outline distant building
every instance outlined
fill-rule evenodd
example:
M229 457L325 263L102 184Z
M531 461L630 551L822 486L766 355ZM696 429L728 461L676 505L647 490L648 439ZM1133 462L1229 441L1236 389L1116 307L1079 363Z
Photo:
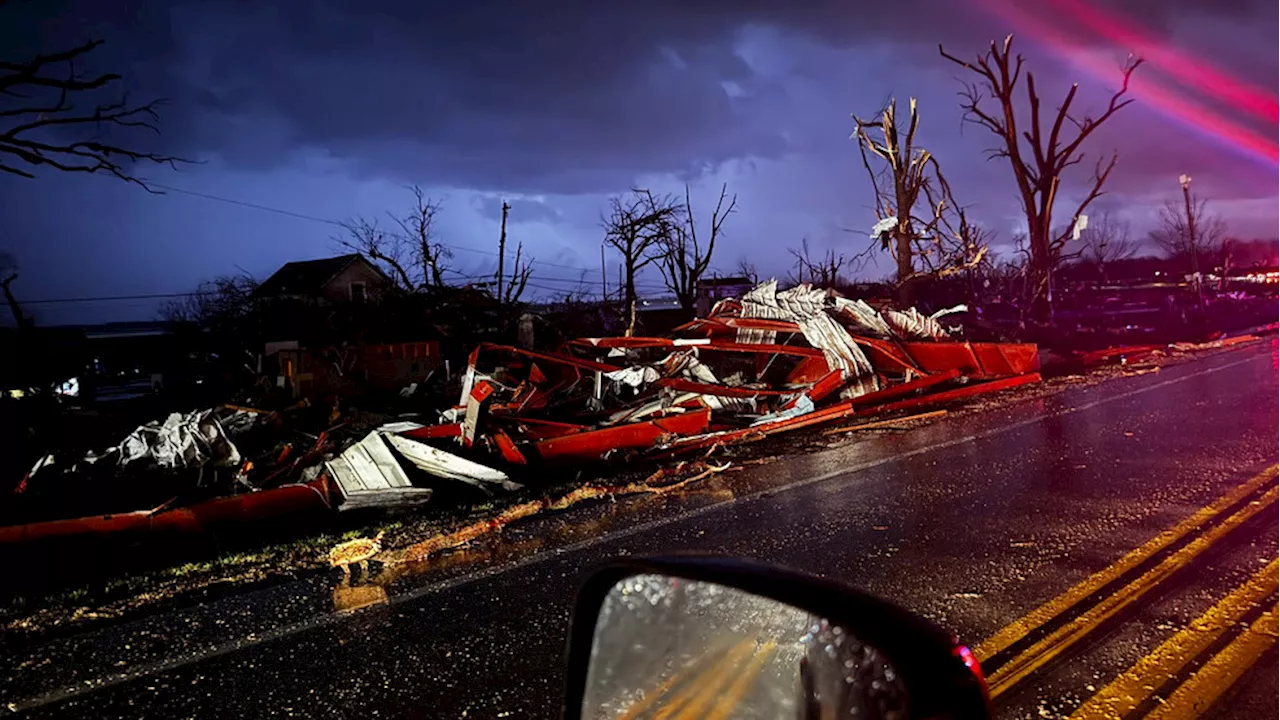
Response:
M306 261L288 262L264 281L254 292L255 298L285 298L317 304L336 304L373 302L392 285L391 279L380 269L358 252L345 255Z
M754 286L750 279L745 277L700 278L696 286L695 309L697 316L704 317L708 314L715 303L722 299L739 297L750 291Z

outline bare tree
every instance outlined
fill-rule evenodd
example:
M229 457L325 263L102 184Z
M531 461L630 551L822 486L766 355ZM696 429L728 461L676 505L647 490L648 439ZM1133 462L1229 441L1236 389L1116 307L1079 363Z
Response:
M1115 262L1132 257L1137 252L1137 244L1131 237L1130 223L1117 218L1109 211L1105 211L1089 218L1088 227L1081 231L1078 250L1085 261L1097 267L1100 278L1105 282L1107 277L1107 267Z
M399 226L411 248L408 253L410 266L422 274L422 283L440 287L446 285L442 276L447 269L446 261L452 258L452 251L437 241L434 233L435 219L442 206L440 202L427 197L419 186L413 185L408 188L413 195L414 201L410 209L405 215L393 218Z
M813 257L807 238L802 238L801 248L789 248L788 252L796 259L797 269L793 280L797 283L807 282L819 287L834 287L842 281L841 272L849 262L843 254L838 255L833 249L829 249L820 257Z
M1189 263L1192 257L1204 257L1216 262L1223 249L1223 241L1226 235L1226 223L1222 216L1209 210L1208 199L1196 197L1193 193L1190 202L1190 227L1188 221L1187 204L1169 199L1161 208L1158 227L1148 235L1152 243L1171 259ZM1193 225L1194 234L1190 231Z
M698 238L696 217L692 206L690 190L686 183L684 211L660 219L659 241L657 247L658 265L666 286L676 297L682 309L688 311L693 309L696 298L698 283L710 264L716 243L721 234L723 223L735 209L737 198L736 194L726 202L727 194L727 184L723 185L716 205L710 218L705 249Z
M502 294L498 299L505 305L509 306L520 302L533 269L533 257L523 257L523 243L518 242L514 260L511 266L510 274L505 276L502 288Z
M953 198L951 190L935 157L929 151L915 146L915 136L919 126L917 103L912 97L908 122L904 132L899 126L896 114L896 100L891 99L877 119L868 121L854 117L854 136L858 141L861 158L871 181L876 200L875 209L879 229L868 252L874 249L889 252L895 260L895 278L901 304L912 304L914 279L924 276L946 276L977 265L986 249L974 244L978 237ZM872 155L880 161L879 169L872 168Z
M16 258L8 252L0 252L0 287L3 291L7 304L18 328L25 329L33 326L33 321L22 309L11 288L11 284L19 277L19 268Z
M939 45L940 55L977 75L977 82L967 83L960 93L966 121L982 126L999 138L999 144L988 151L988 158L1008 158L1013 171L1027 222L1032 319L1046 322L1051 316L1051 279L1076 221L1092 201L1103 194L1102 188L1118 160L1118 153L1097 161L1088 190L1063 229L1055 230L1053 223L1054 204L1063 172L1084 160L1081 146L1095 130L1133 100L1127 97L1131 76L1143 60L1130 55L1121 69L1121 88L1114 92L1104 111L1095 117L1077 117L1071 109L1079 86L1074 83L1063 98L1047 130L1042 127L1040 101L1032 72L1026 72L1025 82L1030 124L1024 131L1017 126L1018 109L1015 94L1023 74L1024 57L1011 54L1012 34L1000 45L992 41L989 51L969 62L950 55ZM987 99L999 105L994 109L984 107Z
M622 289L624 304L631 316L627 334L634 330L637 295L635 285L637 273L659 256L654 252L669 232L681 223L681 208L675 199L668 196L657 198L648 189L633 189L629 197L614 197L610 199L610 211L600 220L605 231L605 242L614 248L622 257Z
M447 262L452 256L451 251L435 239L435 219L441 208L441 202L430 199L417 185L406 187L413 194L413 203L403 215L388 212L389 217L399 228L399 232L382 227L377 219L358 216L343 223L344 234L333 238L339 246L362 254L383 269L399 290L411 292L427 287L444 287L443 273L450 271Z
M108 135L138 130L158 133L158 110L163 101L134 104L125 92L103 102L102 94L111 92L122 79L117 73L83 73L77 68L103 41L95 39L69 49L17 60L0 60L0 171L33 179L37 171L44 168L67 172L108 174L156 192L132 173L134 164L146 162L173 167L188 160L131 148L110 139Z
M755 264L746 257L742 256L738 260L736 268L737 273L754 285L759 283L759 274Z
M358 217L342 223L346 235L332 238L342 247L360 253L382 268L392 280L396 288L406 292L414 291L420 285L410 271L413 246L407 237L388 231L380 226L377 219Z

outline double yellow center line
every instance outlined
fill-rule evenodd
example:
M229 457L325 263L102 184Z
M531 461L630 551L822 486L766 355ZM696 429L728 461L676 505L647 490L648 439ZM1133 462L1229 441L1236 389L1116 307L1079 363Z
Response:
M1035 633L1039 638L1003 661L988 676L988 686L994 699L1086 637L1100 625L1140 599L1223 537L1265 509L1274 507L1280 492L1276 485L1276 466L1272 465L1214 502L1126 555L1118 561L1002 629L975 649L975 653L985 664ZM1245 586L1222 601L1231 609L1237 609L1244 598L1257 602L1259 589L1273 588L1276 569L1272 564ZM1182 544L1153 565L1116 589L1100 596L1101 592L1180 543ZM1123 713L1105 713L1081 717L1121 717ZM1229 613L1224 608L1214 618ZM1253 501L1243 502L1260 491ZM1103 698L1098 703L1113 702Z
M651 710L654 720L687 720L707 718L727 718L746 694L768 661L775 653L778 644L774 641L758 642L751 638L744 638L723 653L714 655L708 660L674 673L644 698L627 709L622 718L639 718Z

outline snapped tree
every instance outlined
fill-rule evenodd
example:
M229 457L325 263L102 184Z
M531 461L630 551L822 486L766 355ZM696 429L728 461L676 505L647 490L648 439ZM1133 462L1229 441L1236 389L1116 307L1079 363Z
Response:
M788 252L797 261L795 274L790 280L797 284L807 282L820 287L834 287L842 282L841 272L850 261L842 254L837 254L834 249L827 249L823 255L815 257L812 253L807 237L802 239L800 248L788 248Z
M1033 73L1026 71L1025 80L1028 126L1020 130L1017 93L1023 77L1024 57L1011 51L1013 36L1009 35L1001 45L993 41L989 50L969 62L950 55L939 45L941 56L978 76L976 82L966 83L960 94L966 121L985 127L998 138L998 144L988 151L988 158L1007 158L1013 171L1027 225L1029 260L1028 272L1031 318L1042 322L1050 320L1052 309L1052 272L1059 263L1074 226L1089 204L1103 194L1103 186L1118 161L1118 153L1097 160L1087 192L1074 210L1070 222L1055 230L1053 223L1054 203L1064 171L1084 161L1083 143L1118 111L1133 101L1127 97L1130 79L1143 60L1130 56L1121 68L1121 86L1112 95L1105 110L1095 117L1075 115L1072 108L1079 86L1073 83L1047 127L1042 123L1040 100Z
M502 207L502 213L499 242L498 267L496 275L497 288L496 297L503 306L512 306L519 302L525 290L532 271L533 259L524 257L522 241L518 243L510 275L505 275L504 266L506 257L505 253L507 234L507 221L511 205L504 201Z
M683 310L690 311L694 308L698 284L710 265L716 243L721 234L724 221L736 208L737 196L728 197L727 184L723 184L718 199L709 220L704 247L698 235L697 221L692 205L689 186L685 185L685 203L682 211L664 217L659 220L657 251L658 265L666 286L674 295Z
M919 118L916 98L910 98L909 117L905 129L900 128L896 113L896 100L892 99L875 120L864 120L854 116L854 135L875 195L875 212L878 221L870 250L889 252L895 263L894 278L902 305L913 305L915 280L924 276L945 277L980 264L987 248L977 243L982 239L953 198L951 190L934 155L926 149L915 147ZM872 165L872 157L876 158L878 167Z
M376 218L357 217L341 223L344 233L333 238L339 246L362 254L383 269L399 290L411 292L430 287L440 288L446 285L443 274L449 271L448 260L453 257L451 251L435 238L435 219L441 208L441 202L432 200L417 185L408 187L413 196L413 202L404 214L387 213L400 232L382 227Z
M639 271L653 262L659 256L655 251L672 228L682 222L680 215L681 209L677 201L670 196L656 197L649 190L635 188L628 197L610 197L610 211L600 219L605 232L605 243L614 248L621 257L623 304L629 316L627 336L634 332L637 299L636 278Z

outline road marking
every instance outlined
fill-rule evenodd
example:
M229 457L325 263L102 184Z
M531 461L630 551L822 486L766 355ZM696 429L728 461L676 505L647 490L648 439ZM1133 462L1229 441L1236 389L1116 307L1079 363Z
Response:
M639 700L625 708L625 712L618 720L633 720L638 717L653 704L659 701L679 682L686 678L700 676L704 671L704 666L718 662L730 652L734 646L723 642L719 642L716 649L691 660L682 667L674 671L664 680L647 693ZM745 643L745 639L738 642L739 647Z
M1277 621L1278 608L1274 605L1269 611L1259 618L1185 682L1163 703L1145 717L1149 720L1190 720L1198 717L1206 711L1266 652L1277 642L1277 633L1280 627Z
M991 697L996 698L1028 675L1044 665L1083 638L1122 609L1130 605L1188 563L1216 541L1263 510L1272 506L1280 495L1280 488L1272 487L1261 498L1246 505L1235 513L1197 537L1157 565L1082 614L1052 632L1004 664L987 678Z
M670 718L681 720L686 717L700 717L711 702L729 682L735 670L739 669L758 649L755 641L750 638L744 638L724 657L712 663L669 702L661 705L658 712L654 716L654 720L666 720Z
M1273 560L1261 570L1180 631L1176 633L1093 696L1071 715L1071 720L1101 720L1124 717L1145 702L1154 691L1236 625L1241 618L1280 588L1280 578L1276 575L1280 567L1280 560Z
M706 716L707 720L726 720L730 717L732 712L746 694L752 683L760 674L764 666L773 656L777 646L776 641L770 640L762 645L743 672L735 679L726 692L722 694L710 712Z
M1270 358L1269 354L1257 354L1100 398L1090 402L1046 413L970 435L952 439L875 460L852 464L844 468L753 493L730 500L710 504L533 554L513 561L422 586L390 597L386 603L370 607L389 607L465 586L608 542L623 539L674 523L725 510L731 506L806 487L931 452L1006 433L1050 419L1073 414L1154 391L1199 377ZM268 643L308 631L327 627L350 619L358 612L367 612L367 608L355 612L342 611L320 614L266 631L230 639L205 648L141 665L125 671L108 673L96 678L8 703L12 712L20 712L45 706Z
M1258 474L1233 489L1211 504L1204 507L1127 554L1113 564L1085 579L1067 591L1006 626L974 648L974 654L982 661L987 660L1120 577L1174 543L1273 479L1277 472L1277 465L1273 464Z

